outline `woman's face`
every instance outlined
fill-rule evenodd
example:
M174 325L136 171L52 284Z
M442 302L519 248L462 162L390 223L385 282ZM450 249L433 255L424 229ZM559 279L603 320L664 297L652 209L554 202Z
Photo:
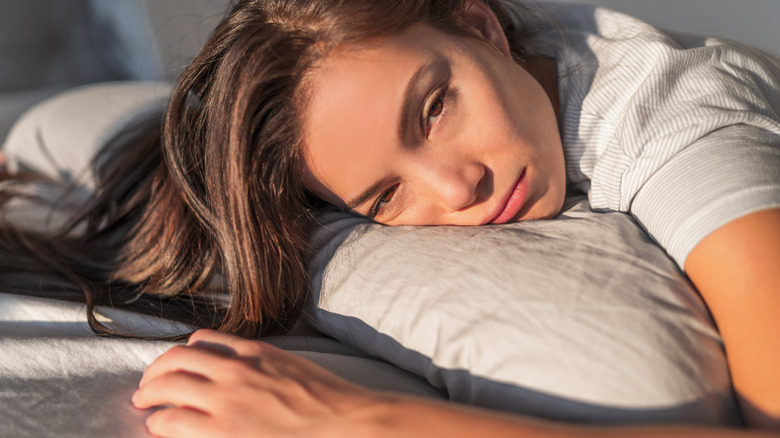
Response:
M542 86L509 56L483 40L446 34L424 25L417 25L402 33L362 47L335 51L314 72L309 86L310 98L304 112L304 153L307 171L306 184L320 198L342 208L390 225L477 225L554 217L560 212L565 192L565 167L555 112Z

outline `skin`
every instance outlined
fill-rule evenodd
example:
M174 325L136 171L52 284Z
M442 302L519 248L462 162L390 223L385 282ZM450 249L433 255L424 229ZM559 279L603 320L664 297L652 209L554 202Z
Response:
M389 393L373 392L341 379L305 359L267 344L202 329L191 336L187 346L176 346L150 364L132 401L140 409L167 404L172 406L152 412L146 423L151 434L162 437L313 437L464 437L484 436L499 437L670 437L777 437L772 432L721 429L680 425L672 426L619 426L602 427L559 424L525 417L509 415L471 407Z
M148 416L147 426L151 434L164 437L309 436L388 436L599 437L608 436L669 437L780 437L780 344L776 338L780 330L780 293L780 209L770 209L749 214L722 226L697 245L686 260L685 269L707 303L722 334L736 393L749 426L762 430L736 430L677 425L605 427L566 425L389 393L374 392L348 382L306 360L266 344L205 330L196 332L185 346L175 347L151 363L132 401L138 409L167 405ZM457 37L457 43L441 40L432 29L416 27L389 42L387 58L378 56L381 44L336 53L323 69L320 82L316 79L307 124L309 183L324 199L343 206L377 180L400 185L394 194L403 204L375 219L391 223L472 224L489 220L501 206L521 167L528 169L527 201L512 220L553 217L558 213L563 195L560 143L547 130L556 131L554 112L541 87L528 72L545 70L543 64L512 68L501 31L491 12L477 1L464 17L491 45ZM427 137L405 142L397 134L398 94L406 85L390 81L373 94L359 94L370 82L351 77L344 89L321 78L363 71L371 74L409 77L409 70L399 65L384 65L384 69L356 68L386 59L413 63L432 54L447 58L459 93L453 110ZM340 115L320 115L318 111L335 106L344 109ZM336 90L360 99L332 101ZM328 162L323 146L338 156L341 164ZM502 82L509 79L518 81L518 96ZM502 96L524 97L523 104L507 101ZM476 134L452 132L455 127L480 131ZM435 44L437 51L415 45ZM503 160L492 160L488 152L500 155ZM366 215L365 204L353 210ZM482 111L471 102L489 105ZM527 110L532 103L538 111Z
M705 300L722 336L734 386L741 407L748 424L780 431L780 343L777 336L780 332L780 319L777 314L780 309L780 215L779 208L756 212L730 222L709 235L696 246L686 260L685 270Z

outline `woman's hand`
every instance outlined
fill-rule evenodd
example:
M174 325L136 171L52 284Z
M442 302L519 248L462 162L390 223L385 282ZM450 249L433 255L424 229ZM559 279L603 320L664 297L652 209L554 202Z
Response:
M147 418L148 431L156 436L169 437L315 436L344 436L341 426L359 427L361 412L370 411L374 401L380 401L382 396L346 381L305 359L267 344L243 339L213 331L201 330L192 335L187 345L174 347L154 361L147 369L133 398L133 404L138 408L162 407Z
M456 404L373 392L345 381L309 361L269 345L202 329L194 334L187 345L174 347L152 363L145 373L132 402L138 408L162 407L148 417L147 425L150 433L162 437L331 437L360 437L367 436L412 437L444 436L454 438L474 436L548 438L634 437L695 438L777 437L773 434L752 431L684 426L655 426L597 427L555 423L461 406Z

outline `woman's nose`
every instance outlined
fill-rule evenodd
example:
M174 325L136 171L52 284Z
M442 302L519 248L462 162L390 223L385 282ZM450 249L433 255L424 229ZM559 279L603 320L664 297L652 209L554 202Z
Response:
M430 189L437 201L450 212L456 212L477 203L481 198L482 188L487 172L483 164L474 162L464 163L443 162L439 161L428 167Z

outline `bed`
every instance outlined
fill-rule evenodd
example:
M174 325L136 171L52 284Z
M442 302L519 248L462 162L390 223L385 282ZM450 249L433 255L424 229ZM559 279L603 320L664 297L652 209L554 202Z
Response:
M669 422L739 425L741 421L732 392L721 339L702 299L669 257L626 214L590 212L585 196L569 195L560 220L530 222L493 227L385 227L335 211L323 210L318 217L322 224L311 238L316 252L310 266L313 293L301 319L290 334L265 340L307 358L348 379L375 389L402 392L563 421L607 424ZM129 400L146 366L174 343L96 337L88 328L82 304L0 293L0 406L5 414L0 426L0 436L146 437L142 421L149 412L133 409ZM84 85L56 95L65 85L47 85L14 103L26 112L14 124L3 144L11 170L32 170L91 191L93 176L86 162L109 136L137 118L159 114L171 87L165 78L179 60L163 57L166 45L158 42L155 67L118 77L98 77L123 81ZM686 29L736 38L778 53L780 36L774 26L764 26L758 38L739 32L741 17L764 20L780 18L780 7L770 0L755 0L736 10L727 2L706 5L712 21L702 22L696 8L669 2L668 8L642 9L642 2L602 2L679 30ZM222 5L215 1L183 2L116 2L133 11L151 34L160 38L162 17L181 8L211 20ZM113 327L141 335L167 335L189 331L191 327L162 319L101 307L101 320ZM6 213L8 219L33 227L46 227L57 221L57 214L20 204ZM116 11L100 10L109 23ZM71 83L93 82L82 77ZM729 12L729 20L717 21Z

